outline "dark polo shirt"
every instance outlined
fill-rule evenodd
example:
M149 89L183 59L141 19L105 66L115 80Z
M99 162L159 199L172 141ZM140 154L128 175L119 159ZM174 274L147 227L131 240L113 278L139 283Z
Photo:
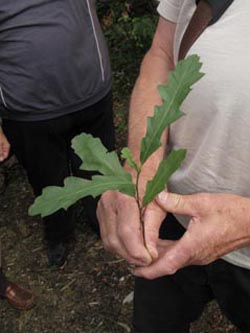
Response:
M54 118L73 112L78 111L95 103L105 96L111 88L111 73L107 49L96 14L93 0L1 0L0 9L0 115L4 118L25 121L33 121Z

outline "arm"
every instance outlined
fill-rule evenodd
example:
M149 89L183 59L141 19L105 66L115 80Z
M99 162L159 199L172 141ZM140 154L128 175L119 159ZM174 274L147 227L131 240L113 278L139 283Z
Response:
M10 149L10 145L3 131L1 125L0 128L0 162L4 161L8 156L9 154Z
M130 106L128 140L128 144L136 159L139 160L139 154L140 150L141 138L145 136L146 130L146 118L153 115L154 106L162 103L161 99L157 90L157 86L160 84L166 84L169 71L174 68L173 55L173 42L175 31L175 24L172 23L161 18L160 20L150 49L143 60L141 67L139 76L136 82L132 95ZM162 158L164 147L158 154L160 161ZM153 157L150 162L151 165L154 159Z
M231 194L208 194L180 195L170 193L162 192L156 200L161 207L165 210L173 213L187 215L191 217L190 223L186 232L180 240L176 241L159 241L158 244L160 253L158 258L153 264L148 267L135 269L135 274L142 277L153 279L158 277L175 273L180 268L191 265L204 265L209 263L234 250L250 245L250 198L240 196Z
M159 228L165 214L159 206L153 203L148 208L148 217L144 220L147 249L144 245L140 228L139 213L135 200L117 192L107 191L102 197L99 203L97 213L100 224L101 233L105 248L123 257L132 264L141 265L150 263L152 259L158 256L156 245ZM128 145L138 162L139 156L141 140L146 132L146 118L153 114L154 106L161 104L161 100L157 90L157 85L166 83L169 70L173 69L173 42L175 31L175 24L160 18L158 26L150 50L146 55L142 63L139 76L135 85L132 95L130 107ZM147 161L141 175L140 191L141 195L144 191L146 181L152 178L157 168L163 157L166 143L167 133L162 138L164 145ZM134 173L127 164L124 168L133 174Z

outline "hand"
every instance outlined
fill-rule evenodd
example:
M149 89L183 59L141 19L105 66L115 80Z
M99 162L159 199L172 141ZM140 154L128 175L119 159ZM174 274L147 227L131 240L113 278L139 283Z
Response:
M145 278L152 279L162 276L173 274L180 268L191 265L202 265L207 264L236 249L250 244L250 199L232 194L208 194L180 195L163 192L156 199L157 203L166 211L191 217L190 223L187 230L181 239L177 241L159 240L158 245L159 257L150 266L141 268L136 268L134 274Z
M103 194L98 204L97 215L100 225L101 235L105 249L122 257L131 264L138 266L145 266L151 263L153 259L158 258L158 251L156 246L156 242L158 239L159 229L163 219L165 217L165 213L156 203L152 203L148 208L148 214L144 221L145 238L147 247L145 247L140 221L138 205L135 199L116 191L108 191Z
M8 156L9 154L10 149L10 145L1 127L0 128L0 162L4 161Z

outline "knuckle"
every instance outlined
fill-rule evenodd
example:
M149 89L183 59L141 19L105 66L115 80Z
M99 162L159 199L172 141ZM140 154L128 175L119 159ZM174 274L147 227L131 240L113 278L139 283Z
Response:
M101 197L99 201L98 202L97 208L100 209L104 209L110 206L110 197L108 193L107 195L106 191Z
M139 261L139 262L144 259L144 256L137 250L136 249L133 253L133 260L135 261L134 264Z
M134 233L131 229L130 225L123 223L121 223L118 227L117 229L118 237L122 238L121 239L125 238L129 238Z
M115 253L120 252L118 251L119 249L119 242L117 240L112 238L111 240L110 238L108 239L107 237L105 245L105 249L110 252Z
M103 248L108 251L109 251L109 245L108 238L103 236L102 234L102 240Z
M176 273L177 271L176 263L173 257L169 256L168 258L165 258L165 264L166 266L164 267L167 267L167 275L172 275Z
M111 249L110 249L108 244L104 242L103 243L103 247L105 251L110 252L111 252Z

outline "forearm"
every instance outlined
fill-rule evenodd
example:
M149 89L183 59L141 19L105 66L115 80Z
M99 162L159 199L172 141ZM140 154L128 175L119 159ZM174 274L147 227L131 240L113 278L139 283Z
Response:
M150 49L146 55L142 63L139 76L136 82L132 95L130 106L128 133L128 145L138 163L139 160L141 140L146 134L147 117L152 116L156 105L163 104L157 89L158 85L162 84L166 84L169 71L174 68L173 57L173 38L175 27L172 23L164 21L165 22L160 21L154 40ZM157 152L153 154L144 167L145 170L150 170L154 171L163 157L167 140L167 131L165 131L162 140L163 145Z
M160 105L162 102L159 94L157 88L159 84L165 84L167 81L167 77L169 70L173 68L173 65L168 63L165 58L164 55L160 56L154 53L154 50L150 50L146 55L141 66L141 70L133 91L130 105L128 141L129 146L136 156L138 158L140 147L140 139L146 135L146 118L153 115L154 107L156 105Z

